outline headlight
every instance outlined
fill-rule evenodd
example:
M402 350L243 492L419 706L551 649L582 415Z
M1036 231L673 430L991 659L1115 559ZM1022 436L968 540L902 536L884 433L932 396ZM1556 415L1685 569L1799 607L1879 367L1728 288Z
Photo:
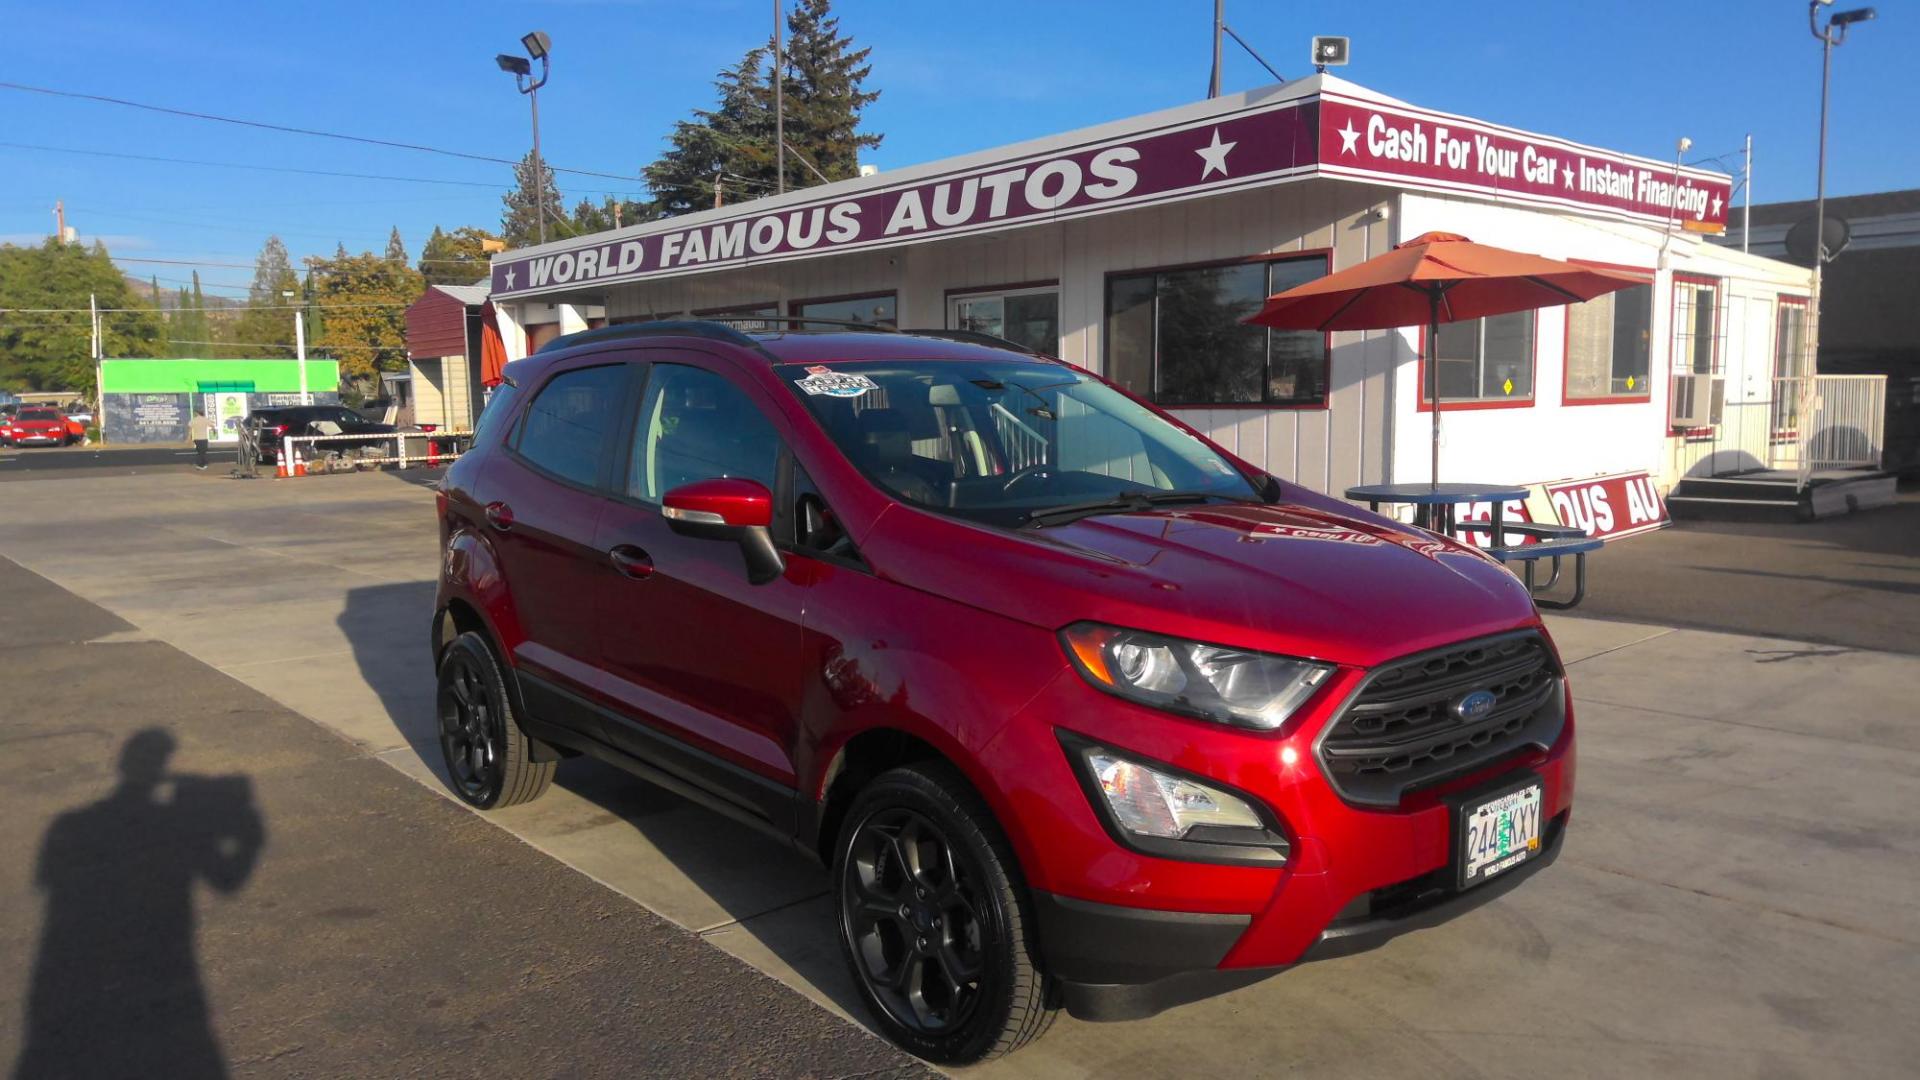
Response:
M1068 753L1076 758L1083 784L1111 835L1123 845L1148 854L1175 859L1272 866L1286 863L1290 844L1250 798L1161 764L1140 760L1064 731L1059 736Z
M1063 641L1081 674L1097 687L1121 697L1158 708L1212 720L1265 730L1277 729L1325 682L1335 668L1321 663L1199 643L1092 623L1079 623L1062 632Z

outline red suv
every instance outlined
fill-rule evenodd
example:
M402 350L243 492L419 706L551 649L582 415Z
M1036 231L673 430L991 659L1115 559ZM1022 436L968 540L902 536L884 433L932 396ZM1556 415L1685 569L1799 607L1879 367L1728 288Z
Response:
M510 367L439 496L443 567L433 628L440 737L455 790L474 807L497 808L537 797L564 756L590 753L796 845L829 865L841 947L881 1030L914 1053L952 1064L1008 1052L1040 1034L1059 1005L1090 1019L1129 1019L1435 924L1504 893L1557 857L1574 789L1573 720L1564 670L1525 587L1498 564L1467 547L1274 479L1092 374L1055 359L912 332L740 332L714 322L612 327L563 338Z

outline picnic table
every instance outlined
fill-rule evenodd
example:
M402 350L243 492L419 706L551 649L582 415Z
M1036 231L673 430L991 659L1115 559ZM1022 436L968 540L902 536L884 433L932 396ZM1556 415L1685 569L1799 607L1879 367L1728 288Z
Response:
M1346 490L1346 499L1365 502L1376 513L1384 503L1416 506L1415 525L1449 536L1464 531L1488 533L1491 543L1484 551L1504 564L1520 563L1520 577L1540 607L1564 611L1583 601L1586 585L1586 554L1600 548L1603 542L1572 526L1505 521L1505 503L1528 497L1528 488L1468 482L1359 485ZM1491 521L1459 522L1457 507L1481 502L1491 503ZM1574 582L1572 597L1564 599L1548 596L1561 580L1564 558L1573 558ZM1551 571L1545 582L1537 581L1536 565L1543 559L1551 560ZM1521 543L1505 543L1509 536L1522 536Z

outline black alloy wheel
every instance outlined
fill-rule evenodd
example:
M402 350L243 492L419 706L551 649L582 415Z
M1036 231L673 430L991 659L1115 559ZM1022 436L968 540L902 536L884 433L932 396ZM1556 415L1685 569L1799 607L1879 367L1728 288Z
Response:
M940 1036L964 1026L979 1005L984 971L983 929L973 888L978 872L938 826L914 810L896 807L877 811L860 824L851 841L842 882L845 929L856 955L858 971L891 1019L921 1035Z
M500 703L474 658L460 651L449 655L441 673L439 701L440 740L455 790L467 801L484 806L498 790L501 772L500 763L503 738Z
M908 1051L935 1062L958 1066L1010 1053L1046 1032L1057 1010L1057 990L1038 965L1020 866L991 809L957 769L944 762L922 761L885 771L860 788L840 823L833 861L837 916L843 954L880 1032Z

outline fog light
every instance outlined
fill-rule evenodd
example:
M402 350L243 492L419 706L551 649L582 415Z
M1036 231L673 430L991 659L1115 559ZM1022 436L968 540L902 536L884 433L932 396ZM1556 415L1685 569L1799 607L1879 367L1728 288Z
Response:
M1110 810L1121 827L1137 835L1175 840L1186 839L1195 828L1208 826L1248 829L1263 834L1266 827L1255 810L1242 799L1206 785L1180 777L1170 775L1102 750L1089 750L1087 760Z

